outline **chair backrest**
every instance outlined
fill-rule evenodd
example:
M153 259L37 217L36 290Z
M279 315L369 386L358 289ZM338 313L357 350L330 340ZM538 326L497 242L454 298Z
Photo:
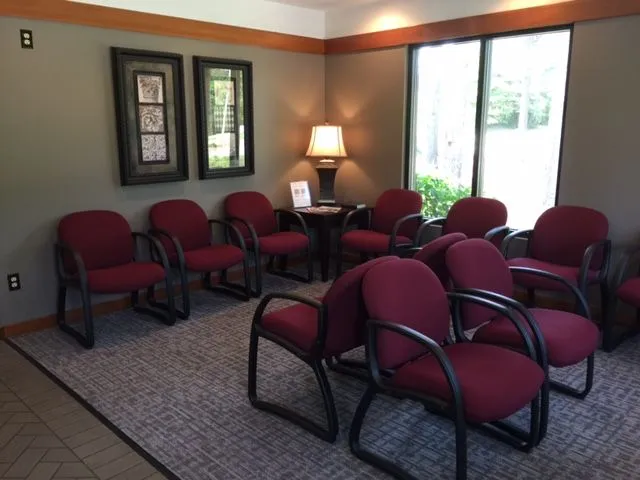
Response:
M409 327L429 337L439 344L443 342L449 332L450 314L448 299L443 288L435 274L424 263L411 259L399 259L372 267L363 279L363 297L370 318L378 321L395 323ZM393 369L421 355L427 351L423 346L394 332L380 331L377 336L377 354L381 369Z
M489 198L475 197L467 197L459 200L454 203L448 212L446 222L443 229L443 234L458 232L463 233L469 238L483 238L488 231L496 227L502 226L506 224L508 214L506 206L498 200Z
M412 190L400 189L389 189L382 193L376 202L373 212L371 226L372 230L386 234L390 234L396 221L408 215L420 213L422 208L422 198L420 194ZM411 237L415 234L420 223L419 220L407 221L399 230L399 234Z
M609 225L607 217L599 211L586 207L565 205L553 207L545 211L538 219L535 224L530 246L530 253L533 258L551 263L575 267L580 267L586 248L591 244L606 239L608 235ZM604 259L601 250L592 259L591 268L599 269Z
M194 201L183 199L176 199L159 202L153 205L150 210L149 215L150 224L153 228L162 229L178 239L183 250L188 251L208 246L210 243L211 235L207 216L203 209ZM177 254L173 245L165 236L159 236L169 258L173 259Z
M251 224L254 228L258 236L264 236L272 234L276 231L276 220L273 206L267 197L259 192L249 191L244 191L231 194L226 197L224 203L224 209L227 217L235 217L240 218ZM249 238L250 235L247 228L242 224L238 222L234 222L234 224L245 238Z
M362 297L362 278L373 266L399 258L394 256L383 256L369 261L352 268L336 279L323 298L323 302L328 310L328 329L325 344L325 351L334 353L346 352L363 344L365 337L365 323L367 319L367 314Z
M130 226L125 218L118 213L112 211L96 210L69 213L58 222L58 240L68 245L80 255L84 263L86 270L92 270L118 266L132 262L134 255L134 243ZM75 264L69 255L65 255L63 260L66 273L72 274L76 272Z
M514 288L512 275L506 261L497 247L487 240L481 239L468 239L455 244L449 248L446 254L446 264L452 280L454 288L474 288L494 292L512 298ZM497 315L494 311L477 305L467 304L462 307L462 322L465 330L474 328L492 319Z
M436 238L425 245L413 256L413 258L427 265L436 275L445 289L448 290L450 285L450 276L446 264L446 253L449 247L468 238L462 233L450 233Z

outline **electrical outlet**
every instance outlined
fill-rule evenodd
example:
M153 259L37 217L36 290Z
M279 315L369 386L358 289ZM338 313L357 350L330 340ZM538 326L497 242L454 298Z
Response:
M33 35L32 30L21 29L20 32L21 47L24 48L28 49L32 49L34 48L33 43Z
M17 273L14 273L7 275L9 291L15 291L20 290L21 286L19 274Z

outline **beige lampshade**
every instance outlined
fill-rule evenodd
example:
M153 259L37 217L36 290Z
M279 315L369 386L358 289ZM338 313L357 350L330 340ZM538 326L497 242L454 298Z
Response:
M344 145L341 126L329 125L320 125L313 127L310 141L306 156L311 157L333 158L340 157L346 157L347 153Z

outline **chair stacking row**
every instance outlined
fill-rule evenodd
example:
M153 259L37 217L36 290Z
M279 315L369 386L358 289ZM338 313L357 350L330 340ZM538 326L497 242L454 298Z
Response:
M198 204L189 200L167 200L153 205L149 212L149 233L132 232L128 222L117 212L95 210L72 213L61 219L58 225L58 240L55 247L58 284L57 320L61 329L70 334L88 349L94 346L95 338L91 304L91 294L129 294L135 311L155 316L168 325L173 325L177 318L186 319L190 314L189 273L200 274L205 288L225 293L243 300L262 295L261 256L268 255L268 272L309 282L314 278L308 231L303 218L294 212L275 209L264 195L256 192L236 192L225 199L225 219L210 219ZM66 319L66 298L69 287L80 291L83 311L83 324L80 329L70 326ZM287 256L299 253L306 255L307 275L303 278L284 269ZM279 218L289 214L300 226L304 233L280 231ZM229 280L229 271L240 266L243 282L236 283ZM180 283L181 305L176 308L173 285L176 275ZM155 289L157 284L163 284L167 302L157 301ZM139 291L146 289L146 306L139 305ZM143 242L149 251L146 259L141 253ZM280 259L281 269L274 268L275 256ZM213 281L212 274L220 272L219 281Z
M366 381L367 388L354 412L349 431L350 450L359 458L399 479L424 478L426 473L416 476L368 447L361 429L371 405L380 394L412 400L422 403L428 412L450 419L455 427L456 479L467 479L467 429L477 428L525 452L535 448L546 435L549 407L549 364L546 339L536 326L536 321L525 307L503 295L507 285L509 270L498 249L485 239L467 240L464 234L444 235L438 249L418 252L414 259L385 256L365 262L340 276L322 298L309 298L287 294L268 294L257 308L252 324L249 360L249 399L254 406L293 422L326 441L334 442L339 432L338 419L332 389L322 363L331 366L335 357L363 346L365 350L363 368L355 378ZM319 425L288 407L257 397L258 342L260 338L269 340L305 361L314 371L324 406L327 426ZM495 283L486 287L497 292L468 288L460 290L453 286L462 273L451 267L466 263L466 258L473 250L484 259L484 267L503 276L504 284ZM506 335L478 340L470 332L478 323L485 325L499 324ZM527 428L520 428L505 420L526 407L529 414ZM295 305L264 313L274 297L296 301ZM477 263L465 267L471 272L474 287L484 280L476 275ZM380 423L381 418L367 418L367 422ZM442 267L439 276L430 266ZM589 323L588 319L576 316L578 320Z

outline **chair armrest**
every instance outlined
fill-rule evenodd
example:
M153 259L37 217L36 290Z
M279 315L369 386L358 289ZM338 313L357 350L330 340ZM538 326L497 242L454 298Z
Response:
M484 239L488 241L493 241L494 237L504 233L506 234L508 233L510 229L507 225L505 225L501 226L495 227L491 229L485 234Z
M185 265L184 251L178 238L174 236L169 232L167 230L155 228L148 229L148 234L152 236L159 239L163 237L171 242L176 252L178 259L178 264L181 269L183 269Z
M500 249L504 257L508 258L508 252L511 242L516 238L526 238L528 243L530 238L530 237L534 230L532 229L521 230L515 231L507 235L502 241Z
M257 253L259 250L259 242L257 234L252 224L244 219L237 217L227 217L225 220L230 223L236 221L242 223L247 229L250 235L253 244L253 248Z
M306 223L304 219L300 213L291 210L281 209L274 210L276 216L278 228L278 231L280 231L280 216L282 215L290 217L295 218L297 222L302 228L305 236L309 237L309 231Z
M233 232L243 253L246 255L246 245L244 239L241 234L238 228L234 226L231 222L225 220L213 219L208 219L209 226L210 225L216 224L224 227L225 235L226 239L229 240L228 233L229 231Z
M422 247L412 247L399 252L398 251L398 256L402 258L413 258L416 254L422 250Z
M419 246L421 245L421 241L425 231L431 226L439 225L443 228L446 222L446 217L437 217L425 221L421 224L416 233L414 240L414 245Z
M613 285L613 288L616 289L621 285L626 278L632 261L633 260L640 255L640 246L636 246L623 253L622 258L618 265L617 272ZM640 275L640 269L638 273Z
M340 237L346 233L346 229L355 218L366 213L367 217L366 229L370 228L371 222L372 209L368 207L362 207L349 211L343 220L341 228Z
M538 364L538 358L536 354L536 349L531 338L518 317L513 313L513 309L500 303L479 296L456 292L448 292L447 297L453 301L454 307L452 314L454 331L459 340L464 338L464 331L462 327L459 308L461 302L467 302L488 308L505 317L514 325L523 339L528 356Z
M578 277L579 279L579 285L582 287L586 287L588 279L588 275L593 257L598 250L602 248L603 254L603 258L599 270L599 278L606 278L610 267L610 261L612 245L610 239L604 239L588 246L584 253Z
M532 332L537 346L537 357L540 365L546 372L548 368L548 359L546 343L537 323L529 310L520 302L514 299L495 292L473 288L460 289L456 288L454 292L466 295L470 295L483 298L497 303L501 303L517 311L524 318Z
M452 394L453 402L457 415L463 415L462 391L454 369L444 350L437 342L423 334L409 327L394 323L370 319L367 323L367 353L369 372L373 380L379 388L384 389L386 388L381 376L378 356L377 339L379 330L384 330L395 333L411 340L426 348L436 359L446 378Z
M149 248L151 255L151 259L155 261L154 253L158 255L160 262L169 276L170 272L170 267L167 255L165 250L160 241L156 238L148 234L140 232L132 232L132 236L135 240L139 239L143 239L148 242Z
M396 245L396 239L399 230L405 222L416 219L421 219L424 217L420 212L415 214L410 214L403 217L399 219L395 222L393 227L391 233L389 241L389 247L388 251L391 255ZM412 246L416 244L412 243Z
M87 274L83 259L79 253L66 243L57 241L54 245L55 257L56 273L59 281L64 282L70 282L74 280L78 280L82 286L87 284ZM64 254L66 253L72 257L77 269L78 275L77 279L74 277L70 276L65 272L64 263Z
M534 275L535 276L541 277L561 283L571 291L576 298L581 311L579 313L587 319L591 319L590 310L587 302L584 296L577 287L573 285L566 279L556 274L547 271L526 267L509 266L511 272Z
M257 326L261 326L261 320L268 305L272 300L277 299L288 300L307 305L317 310L318 333L315 348L319 351L323 351L327 332L327 311L323 303L315 299L297 294L287 293L279 293L275 292L266 295L260 302L257 307L253 317L252 323Z

